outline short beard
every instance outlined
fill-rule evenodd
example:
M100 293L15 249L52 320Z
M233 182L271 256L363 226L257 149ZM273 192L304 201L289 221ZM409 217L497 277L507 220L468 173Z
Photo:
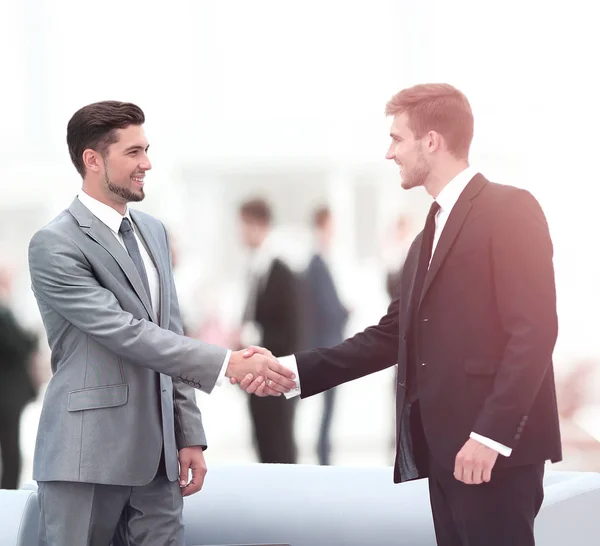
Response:
M419 147L419 155L417 163L410 173L406 173L407 177L402 179L402 185L403 189L410 189L424 185L431 171L431 167Z
M109 190L110 191L122 199L126 202L138 202L142 201L145 197L143 190L143 188L139 194L134 193L127 188L124 188L113 183L110 180L105 171L105 181Z

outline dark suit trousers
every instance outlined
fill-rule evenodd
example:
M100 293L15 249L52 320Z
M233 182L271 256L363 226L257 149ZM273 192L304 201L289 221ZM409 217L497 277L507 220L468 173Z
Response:
M416 442L415 453L418 469L428 471L430 500L438 546L531 546L535 544L533 532L534 520L541 506L543 498L543 487L544 463L491 471L492 477L490 482L477 485L467 485L454 478L453 471L439 466L432 457L423 441L425 437L420 422L420 412L411 412L411 429L414 429L413 438Z
M255 442L260 462L265 463L282 463L295 464L297 460L297 450L294 438L294 419L296 404L296 398L287 400L283 395L278 397L258 397L250 394L249 402Z
M1 457L0 472L1 476L0 485L0 489L17 489L21 470L21 459L19 438L20 430L20 419L22 411L22 405L16 406L10 403L6 403L0 402L0 447Z

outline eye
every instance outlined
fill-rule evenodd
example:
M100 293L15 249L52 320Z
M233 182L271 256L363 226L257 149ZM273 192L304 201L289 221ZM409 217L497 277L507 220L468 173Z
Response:
M137 150L132 150L134 151L130 151L128 155L135 155L137 154Z

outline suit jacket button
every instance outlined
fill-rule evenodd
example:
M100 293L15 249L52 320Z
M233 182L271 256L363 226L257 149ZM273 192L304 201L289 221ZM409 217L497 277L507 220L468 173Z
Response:
M523 431L523 427L521 426L517 428L517 432L520 433Z
M515 440L519 440L521 436L519 433L517 433L514 438Z

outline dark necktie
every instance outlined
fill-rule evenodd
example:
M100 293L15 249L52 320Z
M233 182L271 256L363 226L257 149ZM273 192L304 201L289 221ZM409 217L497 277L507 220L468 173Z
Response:
M134 233L131 223L127 217L124 217L118 232L121 233L126 249L130 256L139 274L149 299L152 302L148 279L139 248Z
M428 214L423 232L419 254L418 266L412 293L413 312L416 313L422 293L425 279L430 263L435 231L435 217L440 207L438 203L434 201L431 206ZM416 314L412 316L416 317Z

